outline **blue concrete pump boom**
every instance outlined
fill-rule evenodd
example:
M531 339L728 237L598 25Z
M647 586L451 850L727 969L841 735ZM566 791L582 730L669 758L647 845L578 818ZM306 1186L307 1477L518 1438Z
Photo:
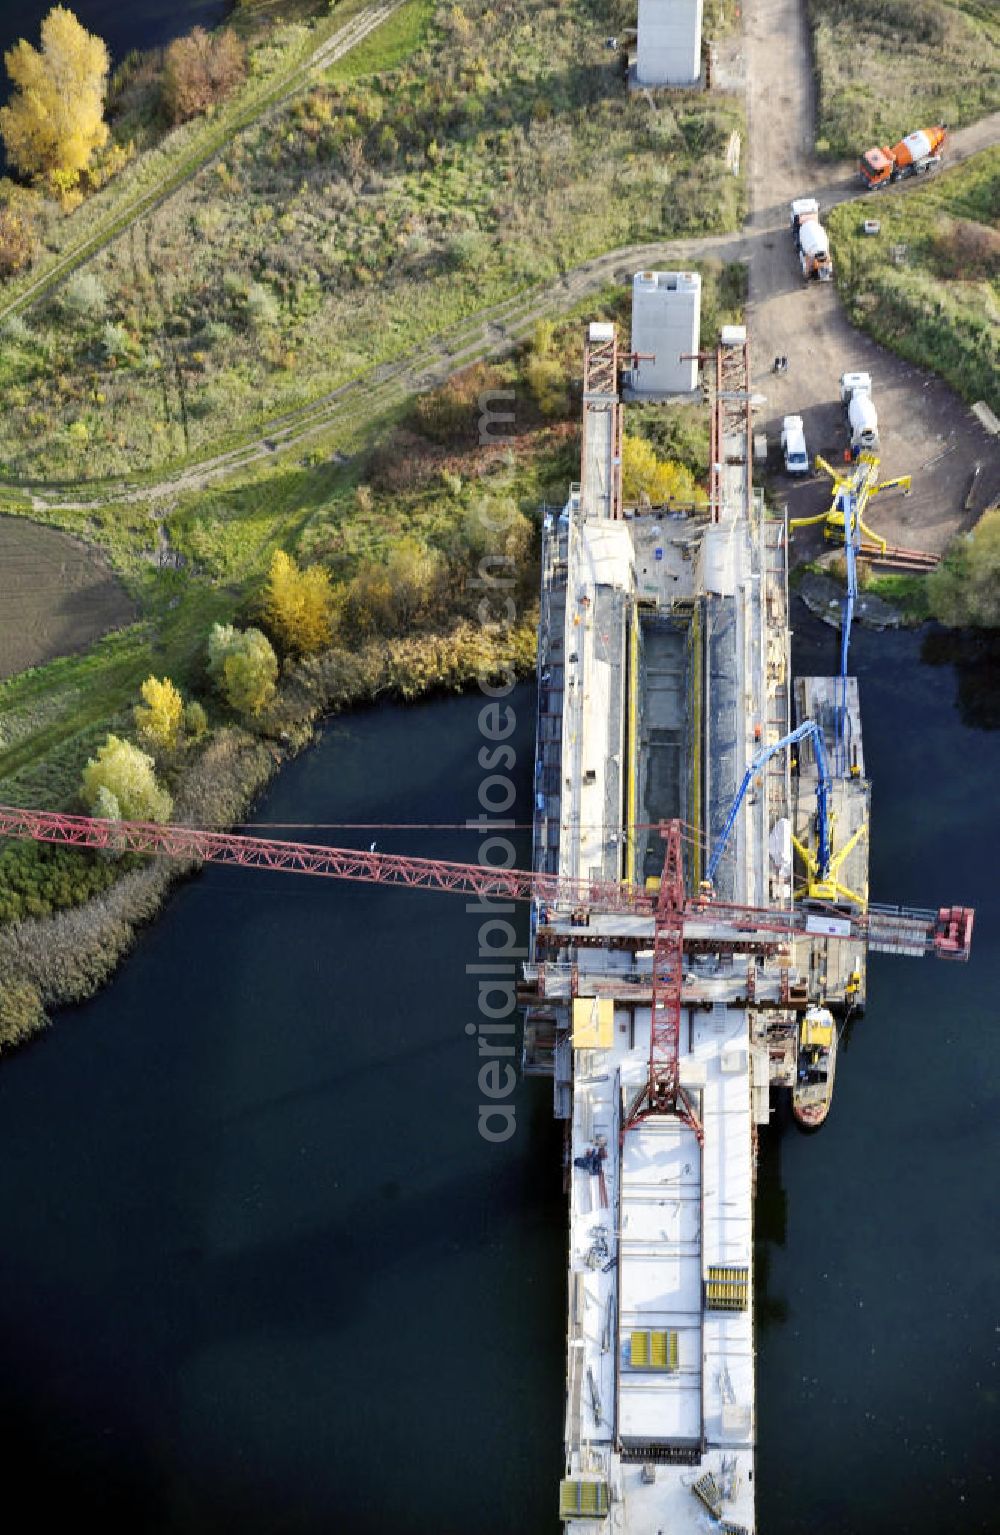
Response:
M752 778L779 752L807 738L813 740L818 770L817 797L817 819L818 873L821 880L827 879L831 856L829 836L829 799L830 777L822 731L814 721L809 720L761 752L747 768L707 867L707 881L712 884L740 808Z

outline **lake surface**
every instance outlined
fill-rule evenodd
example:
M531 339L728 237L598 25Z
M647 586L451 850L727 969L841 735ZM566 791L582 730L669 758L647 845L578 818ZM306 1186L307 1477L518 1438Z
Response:
M214 868L181 889L110 988L0 1067L0 1349L8 1492L25 1491L41 1517L101 1509L105 1531L468 1532L554 1531L563 1406L565 1212L548 1083L518 1085L516 1137L496 1147L478 1137L473 980L478 920L456 898ZM818 1136L772 1129L763 1137L758 1208L758 1520L768 1534L996 1529L995 1172L998 1145L996 1011L1000 972L991 830L1000 738L960 719L954 666L923 664L920 636L858 634L854 643L875 805L872 891L879 898L978 905L975 952L970 966L873 957L869 1007L841 1056L833 1114ZM372 711L332 723L317 748L288 766L257 810L260 822L457 821L477 812L478 698ZM478 836L328 831L313 836L475 860ZM533 693L517 691L518 821L530 813ZM828 668L835 638L800 619L798 669Z

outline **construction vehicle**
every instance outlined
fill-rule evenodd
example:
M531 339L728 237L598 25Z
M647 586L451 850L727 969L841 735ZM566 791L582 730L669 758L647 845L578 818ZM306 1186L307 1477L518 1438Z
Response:
M791 203L790 223L800 261L802 275L806 278L829 282L833 275L833 267L828 238L819 218L819 204L814 198L800 198Z
M840 398L846 414L850 433L850 445L852 456L856 458L862 451L876 453L879 447L877 413L871 397L871 375L864 372L848 372L840 377Z
M780 442L784 458L785 471L790 474L803 474L809 471L809 460L805 441L802 417L798 415L788 415L783 418Z
M947 128L944 124L911 132L891 148L875 146L866 151L859 159L859 174L866 186L872 190L889 185L913 174L922 174L938 167L941 163L943 147L947 137Z

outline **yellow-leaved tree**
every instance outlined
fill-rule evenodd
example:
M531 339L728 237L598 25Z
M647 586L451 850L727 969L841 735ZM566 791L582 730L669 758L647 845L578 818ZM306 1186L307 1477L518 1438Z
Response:
M4 55L7 72L14 88L9 104L0 109L0 128L8 159L25 175L44 180L64 192L75 185L94 152L106 143L109 134L103 115L109 68L109 52L101 39L87 32L69 9L56 5L41 23L41 50L22 39Z
M330 643L333 634L335 599L328 572L321 566L313 565L301 571L291 556L278 549L272 557L264 599L264 612L267 625L284 650L304 655L316 652Z
M178 743L184 718L184 704L181 694L169 678L159 679L151 675L142 685L141 692L144 703L134 708L135 724L140 735L153 744L169 751L175 749Z
M637 506L647 502L652 505L700 505L707 500L706 494L686 467L671 460L660 460L652 443L645 439L626 435L623 440L622 456L623 498L626 505Z
M109 734L95 758L89 759L82 774L81 797L91 814L108 819L132 819L161 822L168 821L172 808L171 796L157 784L153 759L130 742Z

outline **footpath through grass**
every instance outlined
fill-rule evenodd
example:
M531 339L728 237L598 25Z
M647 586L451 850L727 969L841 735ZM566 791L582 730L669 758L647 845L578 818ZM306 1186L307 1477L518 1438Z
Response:
M852 322L909 361L939 373L966 401L984 400L1000 414L1000 148L979 155L899 197L874 195L833 209L828 218L833 247L837 254L836 282ZM864 219L877 219L882 227L877 238L863 234Z
M956 128L1000 109L1000 9L994 0L808 0L818 92L816 149L820 154L854 159L874 143L895 143L909 131L942 122Z

